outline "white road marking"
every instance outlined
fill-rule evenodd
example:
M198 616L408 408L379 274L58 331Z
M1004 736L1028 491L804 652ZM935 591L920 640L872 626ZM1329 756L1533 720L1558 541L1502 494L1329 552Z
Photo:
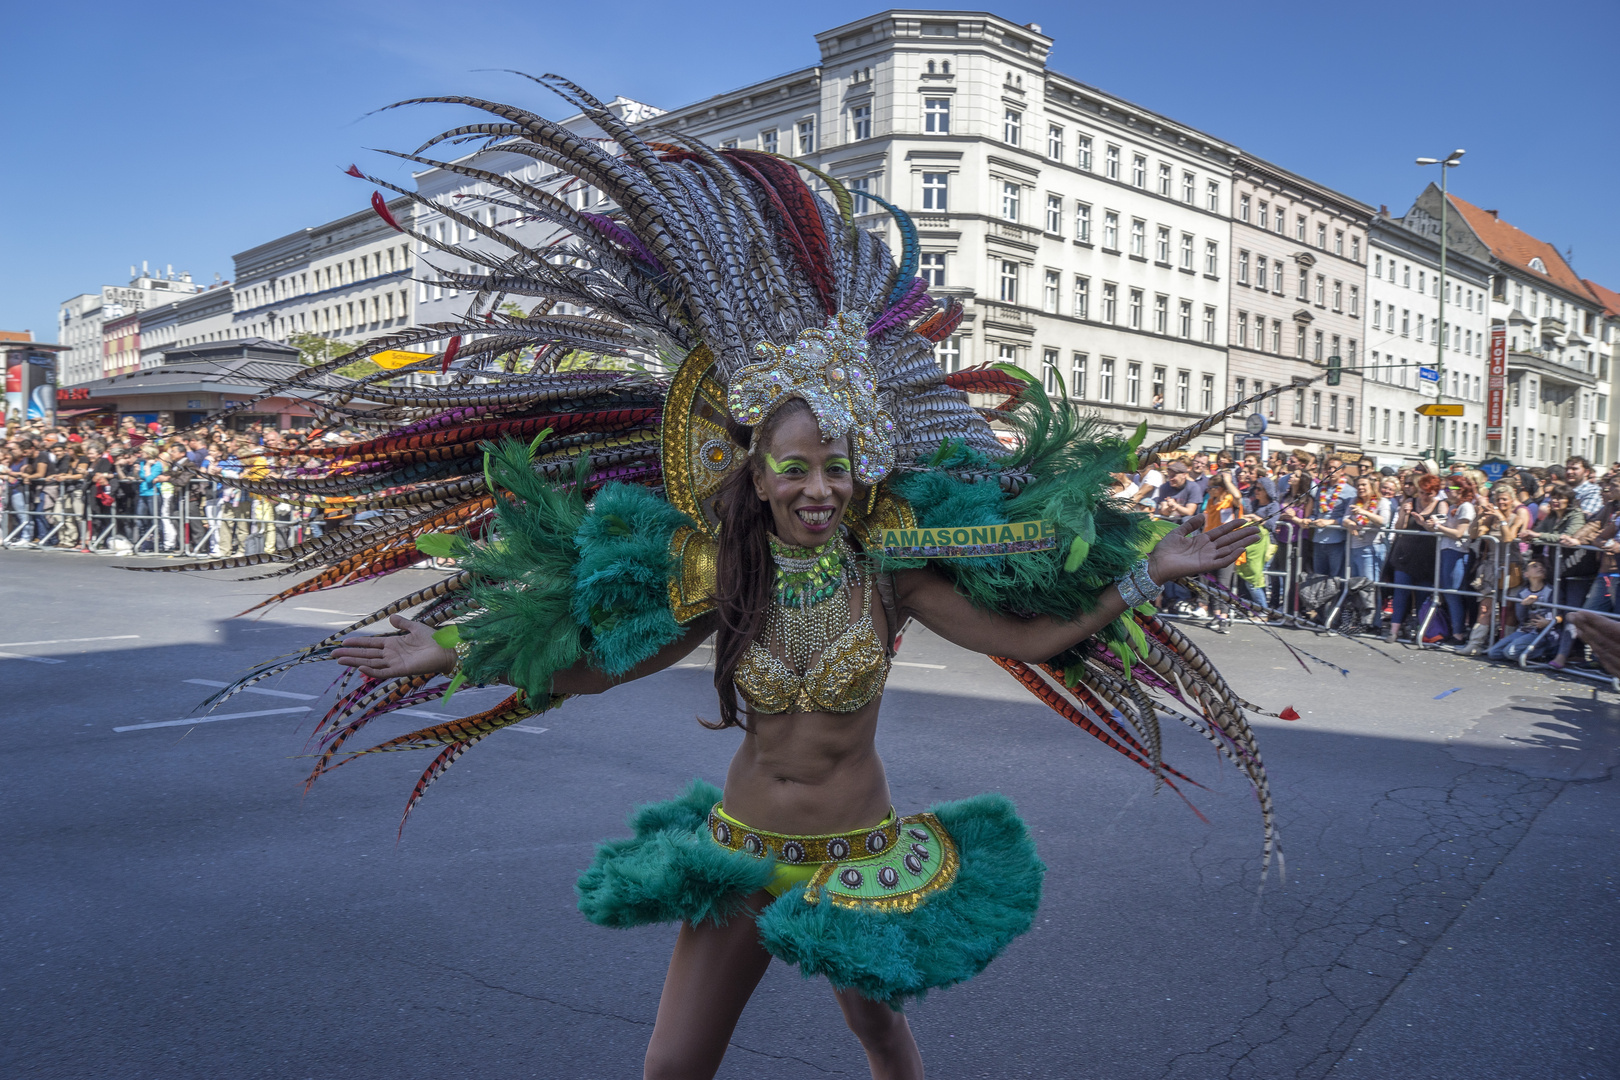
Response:
M120 635L66 639L61 639L0 643L0 648L85 642L111 640L123 640L139 638L137 634Z
M316 700L320 695L291 692L255 687L247 687L238 692L300 700ZM189 684L218 688L224 688L231 684L219 681L200 679L189 679L184 681Z
M400 709L394 711L394 715L406 715L419 717L442 722L453 720L463 719L463 717L452 714L445 714L416 709Z
M537 734L545 733L548 729L543 727L539 728L520 725L510 725L509 730L519 731Z
M22 660L46 664L61 664L67 662L59 659L4 652L0 652L0 659L9 659Z
M948 665L913 662L894 661L892 666L900 666L936 670L946 670Z
M294 607L293 610L327 614L343 615L355 618L367 617L371 613L346 613L338 610L313 607Z
M178 726L193 725L235 719L298 713L311 711L309 706L297 706L287 708L214 715L115 727L114 732L124 732Z
M709 663L679 663L672 666L678 669L704 669L709 667Z

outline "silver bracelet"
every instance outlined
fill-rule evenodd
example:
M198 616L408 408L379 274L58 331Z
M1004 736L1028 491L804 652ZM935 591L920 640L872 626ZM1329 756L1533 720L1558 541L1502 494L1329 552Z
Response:
M1128 608L1135 608L1142 604L1155 602L1163 591L1163 587L1153 581L1148 571L1148 560L1144 558L1137 562L1128 574L1117 581L1116 585Z

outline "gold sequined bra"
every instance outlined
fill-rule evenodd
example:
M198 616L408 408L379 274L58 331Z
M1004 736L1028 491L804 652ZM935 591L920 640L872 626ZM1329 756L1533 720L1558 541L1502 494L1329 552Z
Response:
M737 668L734 682L754 712L761 714L804 713L848 713L860 710L882 691L891 664L872 617L873 580L868 575L858 574L864 601L859 618L848 620L850 588L839 589L841 596L814 608L823 618L848 619L846 627L800 673L772 652L767 643L779 643L789 658L802 664L810 658L793 656L787 622L805 617L773 601L763 634L750 644Z

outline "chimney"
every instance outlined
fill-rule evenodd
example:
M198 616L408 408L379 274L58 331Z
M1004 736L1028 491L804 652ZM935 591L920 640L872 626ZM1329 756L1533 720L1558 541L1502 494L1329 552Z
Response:
M1498 219L1498 210L1494 209L1491 209L1484 211L1494 219Z

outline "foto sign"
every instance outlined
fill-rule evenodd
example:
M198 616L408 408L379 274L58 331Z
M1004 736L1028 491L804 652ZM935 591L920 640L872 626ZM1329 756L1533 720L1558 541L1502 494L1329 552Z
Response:
M1502 441L1503 435L1506 389L1506 368L1505 327L1495 327L1491 330L1488 375L1487 411L1485 436L1488 441Z

